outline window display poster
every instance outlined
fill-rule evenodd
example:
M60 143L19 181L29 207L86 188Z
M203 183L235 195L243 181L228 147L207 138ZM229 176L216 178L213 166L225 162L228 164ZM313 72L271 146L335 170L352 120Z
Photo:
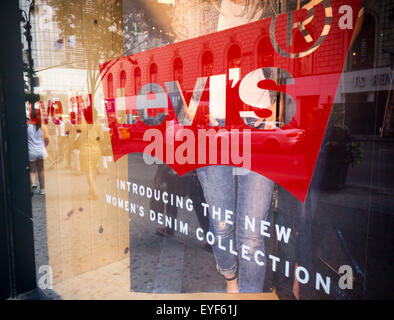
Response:
M388 295L387 285L379 286L389 275L387 267L391 258L388 239L378 227L389 227L380 220L389 210L392 197L375 192L379 185L373 163L377 160L373 142L356 140L342 113L355 112L346 106L353 99L345 93L352 91L342 81L350 53L360 35L364 13L361 0L286 1L223 1L176 1L170 5L125 1L123 7L125 30L125 56L102 63L100 69L105 98L105 105L114 160L128 156L128 179L116 179L116 191L106 193L106 206L119 208L130 217L130 263L131 291L161 293L214 292L260 293L276 291L279 297L334 299L355 299ZM117 189L129 195L121 198Z

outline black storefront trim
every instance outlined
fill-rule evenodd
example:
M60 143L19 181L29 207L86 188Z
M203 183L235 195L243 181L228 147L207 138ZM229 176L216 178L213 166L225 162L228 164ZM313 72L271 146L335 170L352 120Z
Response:
M36 280L34 254L33 227L29 175L29 169L27 145L26 118L24 104L24 91L21 38L18 0L0 2L0 41L2 49L0 51L0 144L0 299L12 298L36 288Z

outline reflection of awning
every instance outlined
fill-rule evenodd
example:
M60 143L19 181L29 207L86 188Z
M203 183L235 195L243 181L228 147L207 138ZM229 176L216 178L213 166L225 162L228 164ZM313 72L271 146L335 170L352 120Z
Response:
M390 90L390 86L394 79L394 73L390 68L386 67L385 68L369 69L355 71L345 72L341 75L341 79L338 88L334 103L340 103L340 93L354 93L367 92L386 91ZM300 96L309 96L316 95L320 96L320 103L332 103L332 100L328 101L328 97L323 95L325 91L324 88L329 83L335 83L335 79L339 74L325 74L323 75L315 75L295 78L295 81L299 84L299 88L303 88L295 95Z
M370 69L349 72L345 72L343 78L344 89L344 93L363 92L386 91L390 89L390 85L393 81L394 77L394 72L387 67L386 68Z

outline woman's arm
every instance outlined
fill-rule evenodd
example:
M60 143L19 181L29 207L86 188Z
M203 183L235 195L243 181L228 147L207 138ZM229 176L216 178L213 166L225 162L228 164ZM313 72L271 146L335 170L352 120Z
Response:
M41 128L43 139L45 146L45 147L48 146L49 142L50 142L48 129L46 125L41 125Z

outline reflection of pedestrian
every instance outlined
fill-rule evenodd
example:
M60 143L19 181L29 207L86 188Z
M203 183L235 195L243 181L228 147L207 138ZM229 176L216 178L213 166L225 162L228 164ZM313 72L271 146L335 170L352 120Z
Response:
M65 167L67 168L71 168L71 136L70 138L71 130L71 123L69 119L63 119L60 121L59 128L60 132L59 139L59 144L60 160L62 163L65 159L66 161Z
M98 196L96 186L97 164L100 159L101 154L100 145L100 140L102 139L103 135L102 129L100 125L94 124L89 124L83 123L76 126L76 146L79 150L80 169L83 171L86 176L89 188L90 199L97 200ZM93 119L95 122L97 113L93 107Z
M31 190L33 194L37 187L37 174L40 188L40 194L43 195L45 194L45 185L44 164L44 160L47 156L46 147L49 143L48 132L46 127L39 124L30 124L30 120L31 119L27 118L27 130L28 144L29 162L30 168Z
M103 134L103 139L100 140L101 156L101 164L104 169L108 169L108 163L113 161L113 157L112 146L110 136L110 130L106 124L106 120L101 117L97 119L97 124L101 126Z

